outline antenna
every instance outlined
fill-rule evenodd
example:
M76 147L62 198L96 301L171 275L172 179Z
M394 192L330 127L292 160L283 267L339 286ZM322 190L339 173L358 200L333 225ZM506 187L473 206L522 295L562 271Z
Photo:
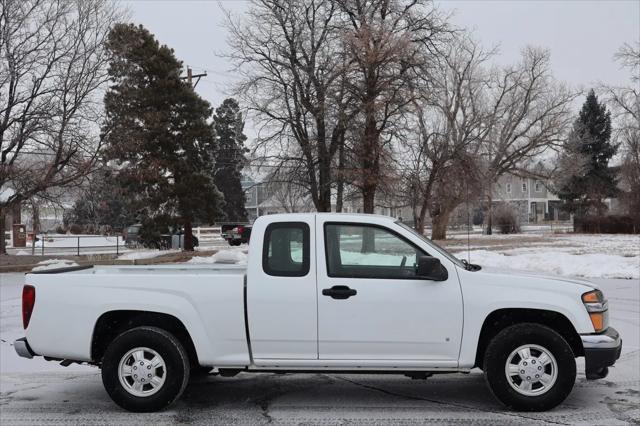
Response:
M466 193L467 215L467 261L470 265L470 225L471 227L470 218L470 213L469 194L469 190L468 181L466 181Z

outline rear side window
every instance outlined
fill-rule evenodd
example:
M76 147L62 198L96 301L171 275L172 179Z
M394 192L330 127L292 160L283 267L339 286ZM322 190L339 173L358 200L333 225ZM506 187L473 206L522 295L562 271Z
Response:
M310 230L308 224L301 222L283 222L281 223L274 223L267 226L265 233L263 252L263 269L266 274L274 276L300 277L308 274L310 266L310 255L309 251L310 241Z

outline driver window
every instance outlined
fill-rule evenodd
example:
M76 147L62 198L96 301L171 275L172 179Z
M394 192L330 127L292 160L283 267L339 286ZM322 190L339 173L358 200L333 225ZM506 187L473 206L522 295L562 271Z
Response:
M336 224L326 223L325 228L325 235L328 275L332 277L377 278L415 278L415 268L418 256L426 255L420 249L389 230L380 227L361 224Z

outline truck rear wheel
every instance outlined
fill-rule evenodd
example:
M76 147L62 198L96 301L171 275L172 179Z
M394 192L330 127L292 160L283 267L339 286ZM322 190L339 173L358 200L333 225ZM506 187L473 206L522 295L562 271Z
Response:
M495 397L508 407L520 411L544 411L553 408L565 400L571 391L575 382L576 374L575 358L571 347L561 335L546 326L533 323L525 323L511 326L498 333L490 342L484 355L484 374L490 388Z
M160 410L172 404L183 392L188 382L190 370L188 355L179 340L165 330L155 327L142 326L126 331L115 338L106 349L102 362L102 378L105 389L114 402L124 409L134 412L151 412Z

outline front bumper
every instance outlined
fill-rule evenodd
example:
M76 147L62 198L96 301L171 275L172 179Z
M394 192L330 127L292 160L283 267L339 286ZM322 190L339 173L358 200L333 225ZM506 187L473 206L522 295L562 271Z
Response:
M17 354L21 357L32 359L36 355L28 344L27 340L23 337L14 341L14 347Z
M616 329L609 327L606 331L600 334L595 334L581 335L585 358L585 372L587 380L594 380L603 378L607 376L609 367L615 364L621 353L622 344L622 340Z

